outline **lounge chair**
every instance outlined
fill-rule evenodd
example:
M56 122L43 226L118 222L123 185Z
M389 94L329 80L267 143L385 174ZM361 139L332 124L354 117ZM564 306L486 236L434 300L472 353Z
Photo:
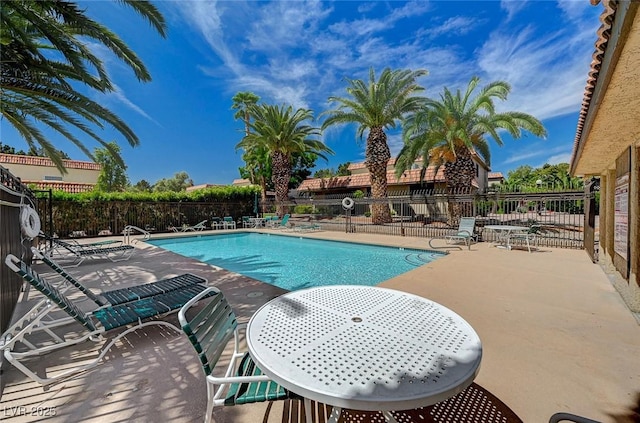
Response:
M272 221L272 228L275 229L283 229L290 228L290 226L288 223L289 217L290 219L290 214L286 214L278 221Z
M203 286L207 285L207 280L198 276L188 273L183 274L172 278L165 279L151 283L145 283L128 287L107 291L103 291L97 295L83 284L72 276L66 272L66 270L52 259L42 254L36 249L32 247L33 256L41 261L61 276L69 283L74 286L82 292L98 306L116 305L182 289L199 284Z
M115 245L110 241L101 242L89 244L71 243L57 238L48 238L54 247L43 250L44 255L51 256L55 253L61 254L62 257L72 259L70 266L76 267L81 264L86 258L106 258L114 262L128 260L135 250L134 246L121 244L120 241L115 241L119 245Z
M305 223L307 224L302 224L294 226L293 229L295 231L304 232L311 231L315 231L322 230L322 228L319 224L313 223Z
M89 249L121 246L124 242L120 240L108 240L85 243L79 243L76 239L63 240L57 237L48 235L41 231L38 236L43 240L43 250L47 253L63 253L69 249ZM49 245L47 246L47 241Z
M205 417L205 423L211 422L213 408L219 406L228 406L293 398L299 398L271 380L256 366L248 353L239 350L240 340L239 330L246 328L246 324L239 324L233 311L221 292L216 288L210 287L187 302L181 309L178 314L181 327L197 353L206 378L208 400ZM234 349L223 377L214 376L213 371L228 344L233 337ZM191 318L186 317L194 304L207 295L212 295L212 299Z
M56 382L96 366L113 345L121 338L140 328L151 325L161 325L179 331L173 324L160 320L146 320L176 311L198 294L207 288L198 284L165 293L115 305L103 306L87 313L80 310L75 303L58 288L33 271L31 267L10 253L5 261L8 267L19 275L45 297L4 333L0 348L4 353L4 357L18 369L33 380L43 385ZM88 340L102 340L105 333L111 330L124 327L128 328L119 333L103 348L95 360L70 368L45 378L39 376L27 367L28 358L39 356L69 346L78 344ZM52 330L63 327L75 321L84 328L84 333L76 336L60 336ZM60 310L68 314L69 317L54 319L48 314L55 310ZM77 327L72 327L73 332L77 332Z
M475 225L476 217L462 217L460 220L458 229L456 233L445 237L447 244L451 244L453 243L462 241L470 248L471 241L477 241L477 236L475 233Z
M223 219L224 229L236 229L236 223L231 216L225 216Z
M199 231L206 229L206 222L209 220L204 220L192 226L190 225L186 225L186 224L179 228L174 226L170 226L169 229L175 232Z
M253 228L255 227L255 223L251 221L252 217L253 216L242 216L242 220L243 228Z

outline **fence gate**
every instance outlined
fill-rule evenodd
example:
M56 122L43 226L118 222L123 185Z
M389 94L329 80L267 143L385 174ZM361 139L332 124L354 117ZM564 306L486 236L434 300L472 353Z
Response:
M597 208L595 192L599 190L599 182L595 179L585 186L585 197L584 246L585 250L594 264L598 261L598 248L596 244L595 234L596 220L596 210Z

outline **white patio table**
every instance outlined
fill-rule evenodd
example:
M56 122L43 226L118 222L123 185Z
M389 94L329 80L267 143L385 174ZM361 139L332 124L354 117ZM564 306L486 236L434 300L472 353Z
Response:
M389 411L410 409L435 404L459 393L471 384L478 372L482 354L481 341L472 327L456 313L437 303L412 294L383 288L360 286L326 286L291 292L276 298L262 306L251 318L247 327L247 341L250 354L262 371L282 386L304 397L307 421L311 421L310 405L312 400L334 406L330 421L338 421L342 408L370 411L382 411L388 421L395 422Z
M254 228L264 227L266 219L264 218L253 218L253 217L248 219L251 224L252 224Z
M513 232L523 232L529 230L529 228L521 226L501 225L487 225L483 228L497 232L498 244L496 247L511 250L510 239L510 234Z

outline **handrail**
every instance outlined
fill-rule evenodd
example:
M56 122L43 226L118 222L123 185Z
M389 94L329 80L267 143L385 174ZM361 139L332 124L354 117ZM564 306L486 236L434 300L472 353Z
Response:
M123 231L124 239L124 243L126 244L130 244L130 236L132 231L134 230L142 234L144 234L144 239L145 241L150 239L151 233L143 229L133 225L126 225Z

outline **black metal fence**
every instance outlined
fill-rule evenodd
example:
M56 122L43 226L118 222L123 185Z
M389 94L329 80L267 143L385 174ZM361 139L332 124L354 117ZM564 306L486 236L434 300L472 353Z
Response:
M476 216L476 229L482 241L497 241L497 233L483 228L488 225L530 226L535 224L540 226L537 241L540 246L583 249L584 245L585 202L588 198L584 191L517 193L460 194L451 195L436 191L424 191L400 196L392 196L386 199L362 198L353 198L354 204L352 210L346 210L341 203L345 196L334 196L330 198L295 198L285 205L293 217L291 222L312 220L321 225L322 229L362 233L374 233L404 236L429 237L440 238L455 232L458 223L451 221L450 207L453 202L457 202L464 216ZM373 224L371 217L371 205L377 202L388 203L392 217L392 222L383 224ZM271 204L269 209L275 209L275 205Z
M22 279L7 267L3 262L9 253L22 258L29 263L32 256L30 249L32 242L22 235L20 221L21 207L25 205L36 205L33 193L6 169L0 165L0 261L0 318L0 333L4 332L10 324L11 318L19 297L22 285Z
M255 205L253 197L244 201L225 202L157 202L109 201L89 201L85 202L53 200L49 205L47 201L39 201L39 213L42 218L51 215L50 233L54 233L62 238L71 237L92 237L106 235L120 235L126 225L133 225L151 232L169 232L171 227L179 227L183 225L193 225L207 219L207 227L211 224L212 218L230 216L236 221L240 220L243 215L255 215Z

